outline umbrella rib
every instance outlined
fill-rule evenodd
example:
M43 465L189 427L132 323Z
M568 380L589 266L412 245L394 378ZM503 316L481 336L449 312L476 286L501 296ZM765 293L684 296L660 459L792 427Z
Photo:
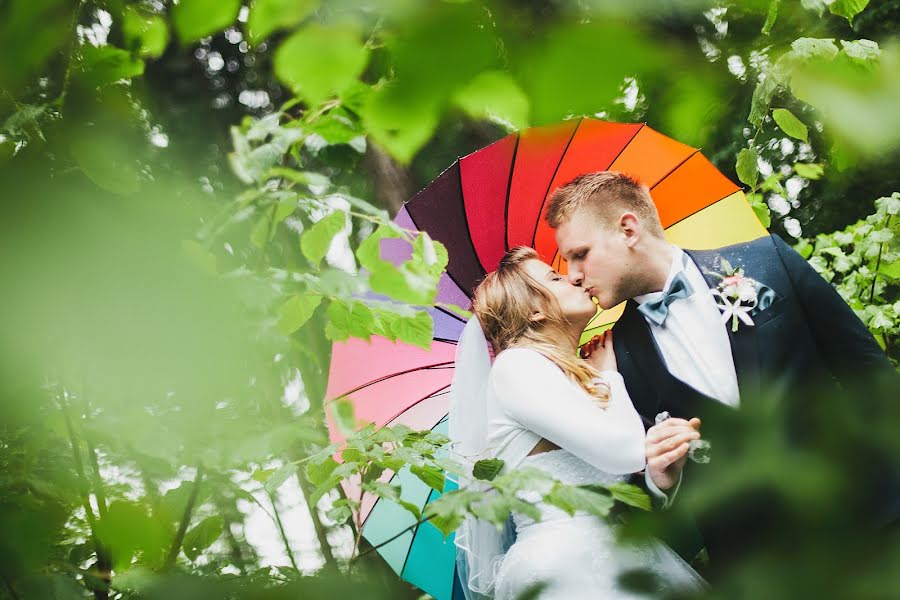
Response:
M707 209L720 202L726 199L734 194L738 191L741 191L741 187L729 193L725 196L714 201L702 208L672 223L665 227L666 230L672 227L685 220L694 216L700 212Z
M449 270L444 270L453 283L469 298L470 291L467 290L460 284ZM422 231L415 219L410 211L407 211L407 214L410 220L418 231Z
M449 392L450 385L446 385L441 387L416 401L397 413L387 421L383 427L390 426L390 424L409 410L424 401L429 399Z
M328 401L327 403L332 402L339 398L345 397L357 392L368 387L392 378L418 371L446 368L454 363L451 360L450 362L436 363L432 365L428 365L414 368L384 376L366 383L351 390L343 393Z
M658 181L652 186L650 188L651 191L661 183L696 154L699 152L699 149L694 149L694 152L693 152L680 162L668 172Z
M462 323L466 323L462 319L462 318L455 314L450 311L449 311L438 306L435 306L435 309L440 311L457 320Z
M646 122L640 124L638 128L626 144L625 143L622 147L606 168L608 170L628 147L631 143L642 130L646 126Z
M521 138L521 134L517 132L513 153L510 166L507 188L504 206L504 235L503 242L505 250L509 248L508 235L509 213L509 201L511 192L511 188L516 162L518 147Z
M570 145L582 123L584 121L584 117L579 119L579 120L571 135L548 183L546 192L545 192L533 231L531 244L532 248L535 246L536 234L547 200L550 190L560 167L567 154Z
M421 524L421 523L412 530L412 540L407 551L407 554L403 562L403 566L400 572L402 578L404 572L407 565L408 560L410 556L412 548L415 542L416 535ZM430 503L435 492L435 490L431 489L425 503L426 504L422 507L426 506Z

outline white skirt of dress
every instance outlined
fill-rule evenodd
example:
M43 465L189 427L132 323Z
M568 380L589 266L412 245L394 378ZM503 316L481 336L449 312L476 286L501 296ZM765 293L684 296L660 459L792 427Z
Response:
M707 588L705 581L670 548L657 540L645 541L638 545L618 543L609 525L595 516L575 514L575 517L539 522L518 529L516 542L511 546L497 572L495 592L495 600L514 600L540 582L546 585L537 597L543 600L574 600L585 599L646 600L647 595L623 589L618 580L622 573L635 570L647 570L652 573L659 592L674 591L699 592Z

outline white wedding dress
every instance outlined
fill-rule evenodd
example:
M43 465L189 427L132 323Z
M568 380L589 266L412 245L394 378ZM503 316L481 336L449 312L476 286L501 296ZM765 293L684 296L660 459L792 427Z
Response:
M492 366L486 394L488 446L492 455L505 461L505 469L527 466L543 470L563 483L576 484L623 482L645 467L643 425L617 372L602 373L612 390L608 409L603 409L550 360L532 349L512 348L500 353ZM537 598L555 600L648 598L621 588L617 581L622 573L633 570L650 570L661 585L660 592L673 590L700 591L706 586L702 578L667 546L657 541L626 546L617 542L614 524L583 512L570 516L560 509L540 502L540 493L523 493L523 499L535 503L543 514L539 523L522 514L513 513L517 538L504 556L494 564L494 597L498 600L513 600L539 581L547 585ZM527 456L542 437L556 444L560 449Z

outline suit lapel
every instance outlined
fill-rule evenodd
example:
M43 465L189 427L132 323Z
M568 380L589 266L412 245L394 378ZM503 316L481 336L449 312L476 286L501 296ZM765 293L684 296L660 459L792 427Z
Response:
M756 327L739 323L738 331L733 332L730 322L723 325L726 329L729 338L738 385L740 398L750 398L758 395L760 389L759 384L759 357ZM723 272L720 262L721 254L717 251L707 251L685 250L700 270L710 290L714 288L721 282L714 274ZM741 261L729 256L732 266L740 266Z

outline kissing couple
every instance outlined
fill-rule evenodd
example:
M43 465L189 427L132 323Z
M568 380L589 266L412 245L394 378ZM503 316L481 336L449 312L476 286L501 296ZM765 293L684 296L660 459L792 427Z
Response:
M668 243L648 189L626 174L604 171L581 175L552 193L544 216L555 233L560 254L568 263L567 275L559 274L528 247L513 247L477 287L472 304L473 314L460 337L451 389L449 432L455 451L474 459L501 458L505 470L526 466L543 470L564 484L610 484L639 478L658 507L669 508L675 500L692 443L700 438L700 420L724 412L740 415L741 405L762 393L786 398L815 381L849 386L849 377L893 372L890 363L862 322L824 279L776 234L717 250L684 250ZM661 593L689 593L705 590L707 582L663 541L617 544L613 524L584 512L568 513L535 499L543 516L539 522L514 511L505 532L470 516L456 532L457 573L467 598L515 599L541 582L541 599L644 598L619 585L621 573L638 568L652 573ZM765 508L751 505L695 522L713 572L735 560L767 530ZM627 303L616 325L578 350L582 332L596 313L596 303L605 310ZM460 487L479 483L463 477Z

